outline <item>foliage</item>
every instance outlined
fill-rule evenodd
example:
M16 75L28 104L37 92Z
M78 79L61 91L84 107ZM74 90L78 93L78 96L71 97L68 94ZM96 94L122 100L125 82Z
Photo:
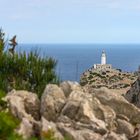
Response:
M7 105L7 103L3 100L2 99L5 95L6 94L2 91L0 91L0 111L3 111L1 110L6 109Z
M19 122L16 118L13 117L10 113L5 111L1 111L0 114L0 119L1 117L0 122L0 139L5 140L6 140L10 137L17 137L18 135L14 133L14 129L18 126ZM11 138L10 140L12 140Z
M17 53L11 54L7 48L6 50L5 39L4 41L5 34L0 29L0 52L2 52L0 55L0 89L1 89L6 92L13 89L22 89L30 91L37 93L39 97L40 97L47 83L56 83L59 81L55 73L55 67L57 62L53 59L52 58L44 57L42 58L37 51L31 51L30 53L26 54L26 52L21 53Z
M89 75L88 79L90 80L94 77L92 75Z
M123 88L126 88L130 86L129 84L124 84Z
M14 129L19 125L19 121L13 116L12 115L7 109L7 105L5 101L2 100L2 99L5 95L6 94L2 91L0 91L0 140L21 140L21 137L14 132Z
M30 53L26 54L25 52L21 53L16 53L15 50L11 54L10 49L14 49L12 48L8 49L5 45L9 43L5 40L5 32L4 34L1 28L0 31L0 140L23 140L23 138L17 134L15 133L15 129L18 127L20 122L8 111L6 102L1 99L6 95L6 94L9 90L16 89L20 90L22 89L30 91L37 93L39 97L40 97L47 83L58 83L59 81L55 73L55 67L57 62L54 59L45 57L40 57L38 51L31 51ZM54 137L54 133L50 132L46 133L49 135L45 136L44 135L44 140L56 140ZM37 140L40 138L32 138L28 140ZM9 41L12 42L12 39Z
M0 31L0 55L1 55L4 49L5 44L4 37L5 34L3 32L1 28Z

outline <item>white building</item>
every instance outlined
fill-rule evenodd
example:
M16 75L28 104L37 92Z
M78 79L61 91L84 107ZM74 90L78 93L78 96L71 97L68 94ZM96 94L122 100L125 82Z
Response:
M111 64L107 64L107 57L105 51L103 51L101 57L101 64L94 64L94 69L104 70L105 68L105 70L108 69L112 69L112 65Z

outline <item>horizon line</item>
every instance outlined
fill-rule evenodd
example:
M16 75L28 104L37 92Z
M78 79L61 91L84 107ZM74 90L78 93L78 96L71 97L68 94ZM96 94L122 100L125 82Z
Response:
M26 45L24 44L31 45L140 45L140 43L18 43L19 45L23 45L21 44Z

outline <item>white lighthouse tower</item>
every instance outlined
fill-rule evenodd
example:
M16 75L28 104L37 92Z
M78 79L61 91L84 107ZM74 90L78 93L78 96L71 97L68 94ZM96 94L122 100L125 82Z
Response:
M98 70L108 70L112 69L112 65L111 64L107 64L106 58L107 60L105 51L102 51L101 60L101 64L94 64L93 69L94 67L94 71L95 69Z
M106 55L105 51L103 51L101 57L101 65L106 65Z

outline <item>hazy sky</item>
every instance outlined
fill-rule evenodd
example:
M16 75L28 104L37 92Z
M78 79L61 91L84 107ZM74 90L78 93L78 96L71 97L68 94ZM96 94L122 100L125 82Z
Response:
M23 43L140 43L140 0L0 0L0 26L2 27L9 37L17 33L18 38L18 42Z

